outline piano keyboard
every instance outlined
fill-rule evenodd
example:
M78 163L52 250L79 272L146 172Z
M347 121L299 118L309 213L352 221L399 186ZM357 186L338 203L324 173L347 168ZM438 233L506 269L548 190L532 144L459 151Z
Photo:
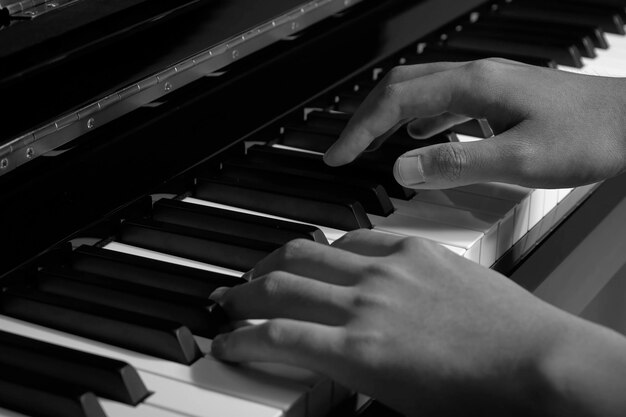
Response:
M0 295L0 417L32 415L59 416L115 416L144 417L204 416L311 417L324 415L349 396L350 392L326 378L305 370L272 364L227 365L210 357L211 339L225 322L220 309L207 299L214 288L242 283L240 276L271 251L295 237L329 243L351 230L364 227L383 233L428 238L482 265L491 266L510 250L528 251L542 234L565 216L594 186L555 190L532 189L506 184L478 184L451 190L418 192L405 189L394 182L391 168L396 157L417 144L400 130L376 153L369 153L352 166L333 169L324 166L320 155L332 142L373 84L396 63L416 63L434 60L467 60L497 55L563 70L595 75L626 76L626 39L623 25L626 9L609 0L591 4L587 0L511 1L439 42L431 43L418 55L413 46L304 109L301 121L286 124L270 143L250 145L246 152L196 169L192 187L182 188L177 196L160 196L143 215L126 217L97 244L62 248L18 272ZM429 143L451 140L482 140L490 134L484 124L474 121L431 139Z

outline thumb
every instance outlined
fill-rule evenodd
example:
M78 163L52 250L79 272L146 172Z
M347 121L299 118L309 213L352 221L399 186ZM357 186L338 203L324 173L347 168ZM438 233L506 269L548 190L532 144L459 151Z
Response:
M512 161L515 156L503 149L503 142L493 138L472 142L454 142L430 146L410 151L400 156L396 161L394 167L394 175L397 182L405 187L420 189L436 189L449 188L481 182L510 182L510 178L515 178L515 168L520 165Z

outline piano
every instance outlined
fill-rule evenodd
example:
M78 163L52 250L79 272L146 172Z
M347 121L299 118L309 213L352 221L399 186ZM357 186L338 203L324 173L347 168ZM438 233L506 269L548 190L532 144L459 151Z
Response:
M0 0L0 94L3 104L0 149L0 416L91 416L134 417L223 416L312 417L332 415L383 415L379 404L356 400L356 394L324 377L305 370L270 364L228 365L210 357L211 340L224 323L223 313L206 298L215 287L242 283L241 274L274 249L296 237L331 243L349 230L363 228L430 239L467 258L501 272L540 297L578 315L624 264L624 177L563 191L531 189L505 184L479 184L442 191L415 192L398 186L390 173L394 157L417 145L401 128L376 152L368 153L350 166L334 169L323 166L321 156L370 89L393 66L443 60L463 61L498 56L558 69L595 75L626 76L626 2L622 0L270 0L187 0L176 2L137 0ZM424 142L491 140L488 120L473 120Z

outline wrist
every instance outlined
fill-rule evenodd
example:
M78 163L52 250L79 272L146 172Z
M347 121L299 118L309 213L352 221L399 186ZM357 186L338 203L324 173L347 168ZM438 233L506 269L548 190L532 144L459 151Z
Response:
M566 324L554 343L537 362L539 380L545 390L540 407L547 411L546 415L593 416L626 416L626 397L623 392L626 385L626 339L613 331L575 317L569 317Z

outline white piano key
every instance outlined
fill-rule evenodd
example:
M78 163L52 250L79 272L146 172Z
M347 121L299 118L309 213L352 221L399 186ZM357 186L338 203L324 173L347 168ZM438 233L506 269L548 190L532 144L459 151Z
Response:
M213 202L211 201L198 199L190 197L188 197L182 200L182 201L190 203L229 210L253 215L268 218L287 221L304 224L310 224L292 219L277 216L236 207ZM319 228L323 232L330 243L338 239L345 234L345 231L340 230L324 226L316 225L312 225Z
M484 235L481 241L481 256L483 265L490 265L494 263L497 258L497 252L499 235L498 232L500 219L493 215L485 213L479 214L457 208L441 206L419 201L409 201L392 199L392 203L397 209L395 213L412 217L420 218L425 220L434 221L476 231L482 232Z
M555 208L558 203L559 189L547 189L543 191L545 191L544 210L544 216L546 216L551 210Z
M481 140L483 140L483 138L476 137L457 133L456 135L459 142L473 142Z
M273 363L247 363L238 365L238 368L249 369L253 372L261 372L261 374L269 375L292 382L294 382L306 388L306 395L302 397L305 399L306 415L311 416L326 416L331 410L332 400L334 393L334 384L332 380L308 370L291 366ZM206 338L196 337L202 352L210 356L212 340ZM263 322L266 320L261 320L258 322Z
M531 229L543 218L544 214L545 201L546 193L544 189L534 189L531 194L531 208L529 214L529 220L528 229Z
M14 411L2 408L0 408L0 417L29 417L25 415Z
M535 211L543 208L537 206L537 200L531 201L531 194L533 190L528 188L516 185L503 183L485 183L481 184L475 184L456 188L455 190L510 201L515 204L515 222L512 229L510 227L504 232L501 224L501 236L500 240L503 244L498 251L498 256L500 256L525 234L529 230L528 223L531 210Z
M489 197L484 195L467 193L455 190L431 190L418 193L414 199L416 200L444 206L454 207L470 211L471 212L491 214L501 219L498 233L504 236L512 236L516 222L522 220L516 217L521 213L516 210L516 203L511 201ZM498 248L498 253L503 254L503 248ZM508 247L510 247L509 242L506 242Z
M224 364L208 356L203 357L190 366L168 361L120 348L5 316L0 316L0 329L20 335L86 352L127 362L137 369L142 379L147 375L158 375L185 386L192 386L213 394L215 403L227 406L231 403L238 409L249 404L258 405L261 412L266 415L267 410L279 410L279 414L268 414L275 415L304 416L305 404L302 403L307 388L293 381L283 380L263 373ZM153 402L154 397L147 398L146 403L158 406L162 403ZM149 390L154 390L144 379Z
M209 264L188 259L155 251L134 246L118 242L111 242L102 247L105 249L157 260L171 263L203 270L239 277L246 271L236 271L231 269Z
M559 189L558 192L558 203L559 203L575 188L566 188L562 189Z
M281 411L264 405L230 397L206 390L196 386L178 383L167 378L144 372L140 376L150 390L154 392L145 402L166 410L175 411L192 416L203 417L215 416L225 417L229 416L236 417L246 416L265 417L279 417L284 415Z
M370 216L375 228L406 236L416 236L428 239L451 246L459 247L464 249L469 253L468 257L476 262L480 262L480 243L484 234L473 230L465 229L444 224L399 214L395 214L387 217Z
M185 417L185 415L176 411L168 410L142 403L136 406L132 406L114 401L100 398L99 400L104 411L108 417Z

